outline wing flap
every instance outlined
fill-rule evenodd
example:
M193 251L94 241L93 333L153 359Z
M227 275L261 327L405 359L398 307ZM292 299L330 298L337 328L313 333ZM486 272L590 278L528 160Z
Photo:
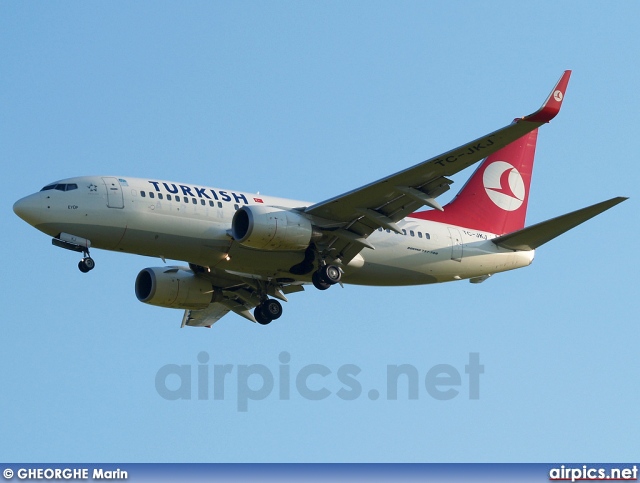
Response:
M512 233L495 238L491 241L498 246L509 249L526 251L535 249L562 234L620 203L629 198L623 197L616 197L564 215L539 223Z
M220 302L216 302L209 305L206 309L198 310L185 310L181 327L189 326L192 327L210 327L228 313L232 311L238 315L252 322L256 322L255 318L244 304L232 299L225 299Z
M231 310L219 303L211 303L206 309L198 310L185 310L181 327L189 326L196 327L209 327L226 315Z

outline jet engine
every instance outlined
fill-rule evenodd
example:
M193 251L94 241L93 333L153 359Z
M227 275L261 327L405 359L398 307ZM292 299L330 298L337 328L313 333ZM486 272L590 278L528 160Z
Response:
M184 267L171 266L163 267L144 268L138 275L135 284L135 292L139 301L149 304L169 308L188 309L197 310L206 308L212 301L214 293L212 284L200 277L195 276L191 269Z
M315 235L313 228L309 219L297 212L266 206L253 205L240 207L233 216L231 233L234 239L244 246L256 249L278 251L301 251L306 249Z

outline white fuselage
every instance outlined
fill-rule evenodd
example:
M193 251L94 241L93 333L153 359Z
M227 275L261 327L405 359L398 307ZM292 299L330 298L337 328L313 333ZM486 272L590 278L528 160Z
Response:
M33 194L17 202L14 209L29 223L52 237L67 233L91 240L91 247L183 261L211 268L217 272L258 274L267 277L293 278L309 282L312 275L294 276L287 269L303 260L305 253L280 251L267 252L243 247L228 234L234 213L240 206L260 204L285 208L302 208L313 203L194 185L143 179L93 176L67 179L57 183L79 187L65 191L51 189ZM490 241L495 234L408 217L398 223L404 235L380 229L372 233L368 240L376 249L365 248L344 267L343 282L366 285L413 285L474 278L530 265L535 251L513 251L498 247Z

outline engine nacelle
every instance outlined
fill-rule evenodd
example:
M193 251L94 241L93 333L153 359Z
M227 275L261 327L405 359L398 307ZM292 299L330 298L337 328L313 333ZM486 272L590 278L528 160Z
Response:
M206 308L212 301L213 295L213 289L212 284L202 278L195 276L191 270L185 267L170 266L162 267L145 268L138 274L135 284L135 290L138 300L145 303L162 307L197 310Z
M235 212L232 222L232 235L234 239L244 246L257 249L279 251L302 251L308 247L314 234L310 220L297 212L266 206L253 205L244 206Z

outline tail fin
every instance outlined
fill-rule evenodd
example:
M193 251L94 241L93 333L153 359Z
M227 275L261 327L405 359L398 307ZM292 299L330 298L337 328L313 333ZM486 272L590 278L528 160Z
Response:
M413 213L410 217L439 222L488 232L501 235L524 228L537 138L537 129L486 158L454 199L444 207L442 212L434 210Z

